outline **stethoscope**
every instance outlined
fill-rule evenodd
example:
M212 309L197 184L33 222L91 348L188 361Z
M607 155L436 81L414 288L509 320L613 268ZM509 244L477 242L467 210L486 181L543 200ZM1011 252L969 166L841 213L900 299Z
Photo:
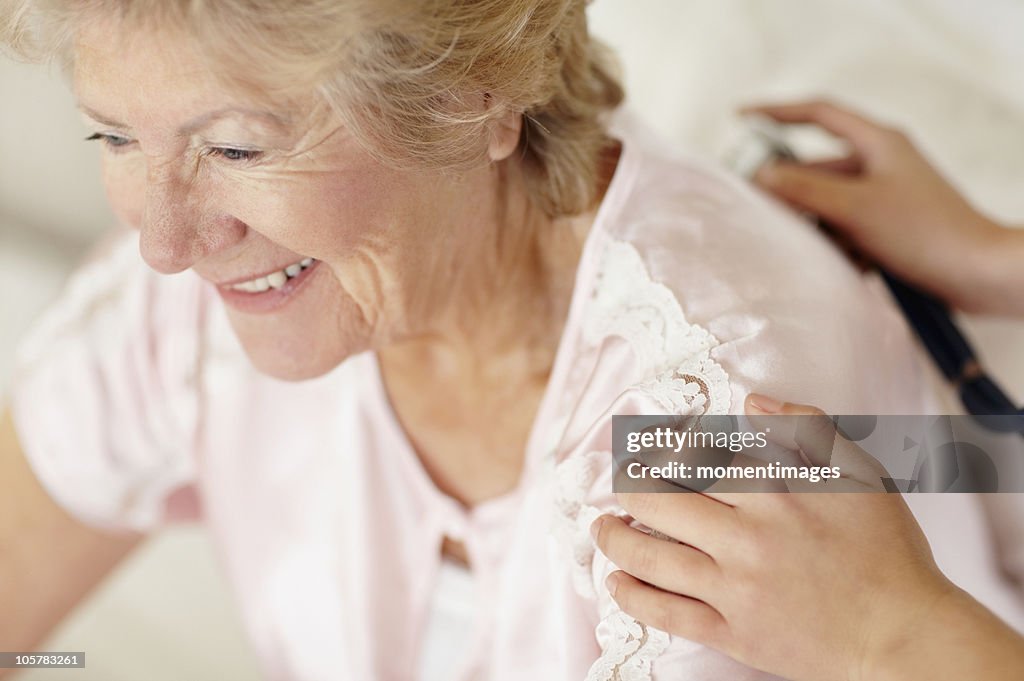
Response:
M907 320L945 378L955 387L965 410L986 428L1004 433L1016 432L1024 434L1024 410L1019 409L984 368L973 348L952 318L949 308L937 298L919 290L884 270L878 270ZM734 159L737 170L749 177L761 164L774 159L798 161L798 157L783 139L777 125L763 121L755 121L751 128L760 146L752 157L748 150L745 158ZM823 219L812 216L823 230L832 234L837 231Z

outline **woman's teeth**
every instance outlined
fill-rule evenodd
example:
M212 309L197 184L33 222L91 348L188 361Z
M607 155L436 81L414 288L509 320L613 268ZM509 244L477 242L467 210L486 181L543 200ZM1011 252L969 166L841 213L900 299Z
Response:
M272 288L279 291L289 279L293 278L313 264L316 260L308 257L283 269L255 279L230 286L231 289L252 293L262 293Z

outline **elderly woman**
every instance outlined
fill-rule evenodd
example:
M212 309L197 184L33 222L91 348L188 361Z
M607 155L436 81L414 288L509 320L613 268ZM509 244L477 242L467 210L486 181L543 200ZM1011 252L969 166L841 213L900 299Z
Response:
M7 10L4 42L24 56L64 60L90 135L103 146L103 176L115 213L130 228L81 271L24 344L0 454L0 649L28 649L145 534L169 522L200 518L214 534L266 674L272 679L753 679L762 676L704 647L649 629L618 611L603 582L612 566L595 550L588 529L599 512L617 512L610 481L610 421L612 413L736 413L752 389L813 402L835 412L914 413L928 409L909 337L897 313L814 230L735 180L668 154L617 110L623 94L586 27L583 0L228 0L20 0ZM443 609L468 586L476 593L461 608Z

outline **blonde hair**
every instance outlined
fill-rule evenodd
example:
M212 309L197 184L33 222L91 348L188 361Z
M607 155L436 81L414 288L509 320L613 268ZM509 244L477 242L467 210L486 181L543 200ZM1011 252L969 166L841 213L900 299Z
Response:
M111 15L131 25L182 28L222 77L249 92L280 100L315 92L341 116L367 148L384 161L440 169L464 169L486 161L490 126L510 112L523 116L519 150L531 199L552 217L580 213L595 202L600 152L609 144L602 116L621 102L624 96L605 49L589 35L583 0L2 0L7 21L0 31L0 41L22 57L36 61L57 58L67 67L74 32L88 20Z

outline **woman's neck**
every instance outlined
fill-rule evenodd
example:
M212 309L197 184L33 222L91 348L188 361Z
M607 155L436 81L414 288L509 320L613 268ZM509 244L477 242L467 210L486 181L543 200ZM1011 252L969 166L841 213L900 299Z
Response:
M442 383L450 385L531 380L549 371L567 315L582 249L596 210L568 218L553 219L541 213L528 199L519 177L502 178L509 185L500 200L484 212L484 216L464 231L466 238L452 245L453 259L439 285L440 276L423 288L423 295L434 298L420 306L431 311L423 330L378 351L382 364L407 377L419 376L424 385Z
M496 214L503 217L490 232L490 241L468 240L453 265L447 305L443 307L430 331L390 345L378 352L386 389L397 418L430 477L440 490L469 507L512 490L521 478L527 444L550 374L568 314L584 242L594 222L596 209L571 219L553 220L538 214L525 199L525 192L509 192ZM614 171L618 151L610 157L601 197Z

